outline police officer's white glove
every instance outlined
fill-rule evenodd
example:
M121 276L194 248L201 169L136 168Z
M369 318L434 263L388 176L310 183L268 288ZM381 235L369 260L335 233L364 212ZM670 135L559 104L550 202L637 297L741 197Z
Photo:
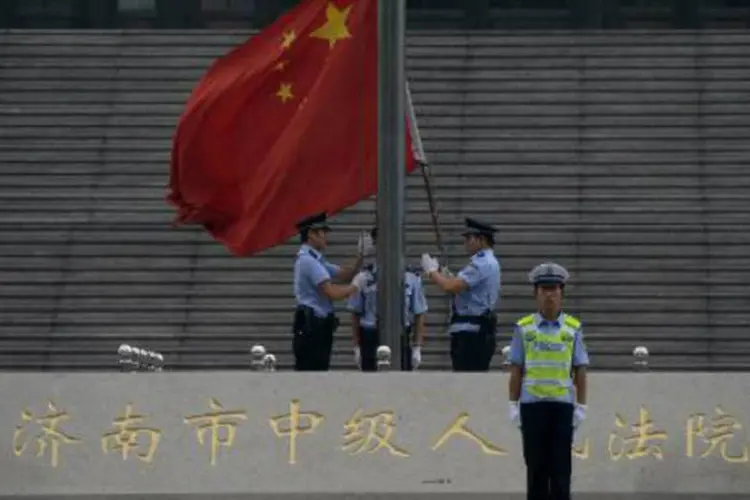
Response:
M587 405L577 404L576 403L573 415L573 428L577 428L586 418Z
M521 428L521 417L519 403L516 401L509 401L509 412L508 414L510 422L516 427Z
M359 272L352 280L351 285L358 289L358 290L362 290L366 285L368 280L367 274L363 272Z
M417 369L421 364L422 357L421 352L421 346L413 346L412 349L412 368Z
M354 355L355 363L358 368L361 368L361 352L360 347L354 347Z
M360 234L357 247L359 255L363 257L367 257L372 256L375 252L375 245L370 234L364 232Z
M437 259L433 258L427 253L421 255L421 265L422 269L425 274L439 270L439 265Z

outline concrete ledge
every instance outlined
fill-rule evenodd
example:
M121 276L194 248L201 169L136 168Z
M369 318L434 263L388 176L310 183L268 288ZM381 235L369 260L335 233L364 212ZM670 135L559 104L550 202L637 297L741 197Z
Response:
M427 495L447 499L524 498L525 479L519 432L507 423L507 382L505 374L397 373L372 374L326 373L301 375L292 373L232 373L56 374L3 373L0 377L0 495L5 497L42 498L162 498L228 499L256 497L395 499ZM575 498L733 498L744 498L750 491L750 439L745 425L750 425L750 374L591 374L590 418L578 432L574 463Z
M327 494L322 493L300 494L268 493L260 494L248 493L250 494L192 495L188 494L172 495L138 495L132 494L91 496L87 495L24 496L2 497L7 499L30 500L144 500L148 499L161 500L246 500L254 498L261 498L271 500L461 500L465 499L474 500L526 500L526 493L395 493L391 494L383 493L349 493ZM738 494L642 493L624 493L591 492L587 493L574 493L575 500L747 500L749 494Z

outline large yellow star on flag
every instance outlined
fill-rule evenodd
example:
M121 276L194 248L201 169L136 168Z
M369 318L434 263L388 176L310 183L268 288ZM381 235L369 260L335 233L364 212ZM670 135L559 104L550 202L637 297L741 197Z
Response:
M327 40L331 49L338 40L351 38L351 34L348 29L346 22L352 6L351 5L340 11L334 4L329 2L326 11L326 20L325 24L318 28L309 35L312 37Z

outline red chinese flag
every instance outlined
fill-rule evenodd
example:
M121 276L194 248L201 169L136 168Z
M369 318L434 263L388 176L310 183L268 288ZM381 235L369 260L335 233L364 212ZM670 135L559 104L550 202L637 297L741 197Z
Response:
M377 192L377 0L305 0L266 29L213 64L193 92L180 119L174 140L168 201L178 208L177 223L199 223L236 255L250 255L281 243L296 233L295 223L307 216L324 211L333 214ZM415 167L407 132L407 173Z

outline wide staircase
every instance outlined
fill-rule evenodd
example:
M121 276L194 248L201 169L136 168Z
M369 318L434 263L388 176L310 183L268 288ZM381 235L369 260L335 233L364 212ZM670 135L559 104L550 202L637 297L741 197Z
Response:
M750 370L750 140L750 35L737 32L468 33L423 31L408 35L408 73L440 206L440 223L449 245L448 263L455 269L466 263L458 233L465 215L483 219L499 227L497 250L503 266L499 345L507 344L514 318L534 309L526 272L547 258L565 265L573 276L566 307L583 319L595 369L630 369L634 345L648 346L653 369ZM252 258L234 258L200 230L171 227L172 212L164 201L171 135L185 99L210 62L246 37L248 33L136 31L116 32L0 32L0 368L22 370L114 370L119 343L142 345L163 353L170 369L247 369L249 345L260 342L278 357L282 367L290 367L291 282L295 240ZM423 181L417 172L408 179L407 241L410 264L423 252L436 250ZM430 315L424 369L448 369L445 297L428 285ZM357 232L374 223L374 202L366 201L338 216L329 257L336 262L353 253ZM353 370L348 318L342 307L334 367Z

